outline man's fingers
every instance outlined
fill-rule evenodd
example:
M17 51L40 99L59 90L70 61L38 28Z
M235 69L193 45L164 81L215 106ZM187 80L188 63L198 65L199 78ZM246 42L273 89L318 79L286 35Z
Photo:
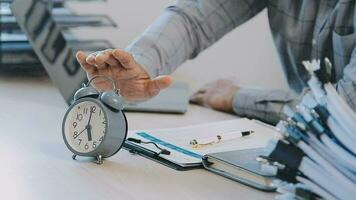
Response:
M120 49L116 49L114 50L113 50L112 54L120 63L124 68L128 69L133 68L135 63L133 58L131 54Z
M76 57L81 66L87 73L91 74L95 72L95 70L96 70L94 66L86 62L87 57L85 53L81 51L79 51L78 53L77 51Z
M96 67L99 69L103 69L109 66L105 61L104 63L98 64L96 64Z
M105 63L106 60L110 58L110 55L111 53L107 51L102 51L104 52L100 52L96 55L95 60L96 64L100 65Z
M190 102L195 104L202 105L203 105L204 101L204 95L206 94L200 93L196 93L192 95L190 99Z
M95 62L96 58L96 55L100 52L96 52L89 54L86 58L86 62L92 65L96 65L96 60Z
M108 49L103 51L102 51L97 54L95 58L95 62L98 68L101 69L99 68L104 68L108 66L109 64L110 66L110 60L108 64L108 60L112 59L112 49ZM112 61L111 63L113 63Z
M215 82L212 82L205 84L197 91L200 92L205 92L212 88L216 83Z
M173 80L171 76L159 76L152 80L151 85L153 89L157 89L161 90L166 88L170 86L171 85Z
M150 96L154 96L158 94L161 90L166 88L170 86L172 84L172 80L173 81L171 76L159 76L151 81L148 85L147 90Z
M116 58L115 59L111 53L109 57L105 62L106 63L111 66L121 66L119 62Z

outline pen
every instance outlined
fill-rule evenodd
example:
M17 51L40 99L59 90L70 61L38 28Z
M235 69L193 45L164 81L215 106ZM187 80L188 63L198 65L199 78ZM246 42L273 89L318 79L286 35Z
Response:
M255 131L250 130L246 131L233 131L225 133L223 133L220 135L227 139L233 139L237 137L244 137L249 135L253 133Z
M208 145L212 145L218 143L222 141L226 141L235 139L243 137L245 137L252 134L255 131L249 130L247 131L235 131L219 134L214 137L202 138L198 139L194 139L190 140L189 144L193 146L193 148L199 148Z

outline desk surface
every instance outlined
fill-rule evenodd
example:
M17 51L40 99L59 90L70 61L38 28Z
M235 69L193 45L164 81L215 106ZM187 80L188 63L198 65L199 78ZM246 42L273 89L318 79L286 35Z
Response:
M133 155L124 150L104 162L101 166L88 162L76 162L71 159L71 154L66 148L62 139L61 130L61 121L67 107L59 93L47 79L4 78L0 76L0 89L1 93L0 106L0 150L1 154L0 175L1 179L0 183L1 199L75 199L79 200L84 199L88 200L95 199L123 199L127 200L136 199L185 199L190 200L205 199L273 199L274 194L261 192L219 176L202 169L183 172L176 171L139 156ZM188 112L184 115L154 114L128 113L129 129L140 129L164 128L230 119L234 116L191 105Z

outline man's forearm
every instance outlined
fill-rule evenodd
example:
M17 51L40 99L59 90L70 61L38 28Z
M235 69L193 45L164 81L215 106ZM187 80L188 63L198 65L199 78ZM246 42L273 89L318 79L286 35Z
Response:
M160 74L170 74L176 67L187 59L185 54L189 54L181 47L188 45L182 43L183 38L185 37L183 33L176 32L176 30L184 29L184 26L183 26L179 16L169 11L165 10L165 12L143 33L139 36L140 37L125 49L130 52L131 52L136 61L142 65L147 71L151 77L155 77ZM175 53L179 51L181 53Z
M168 74L172 72L185 61L195 57L202 51L214 43L223 36L237 26L243 23L254 16L265 7L264 1L254 0L198 0L194 1L186 0L178 0L176 4L165 9L164 13L140 36L126 50L132 53L137 62L144 66L152 78L161 74Z
M201 1L201 3L182 0L184 1L179 1L174 5L167 7L162 14L141 36L126 49L131 52L136 60L145 67L149 74L153 77L162 74L170 74L181 64L188 59L194 58L201 51L215 42L217 37L211 26L209 24L205 18L210 12L207 8L215 6L212 0Z

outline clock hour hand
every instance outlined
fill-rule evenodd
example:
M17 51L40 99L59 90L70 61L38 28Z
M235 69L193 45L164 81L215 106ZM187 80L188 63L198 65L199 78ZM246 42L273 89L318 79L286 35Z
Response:
M88 125L87 128L88 137L88 141L92 141L91 127L92 129L91 125Z
M90 123L93 112L93 108L90 109L90 114L86 128L87 130L88 137L88 141L92 141L91 127Z

